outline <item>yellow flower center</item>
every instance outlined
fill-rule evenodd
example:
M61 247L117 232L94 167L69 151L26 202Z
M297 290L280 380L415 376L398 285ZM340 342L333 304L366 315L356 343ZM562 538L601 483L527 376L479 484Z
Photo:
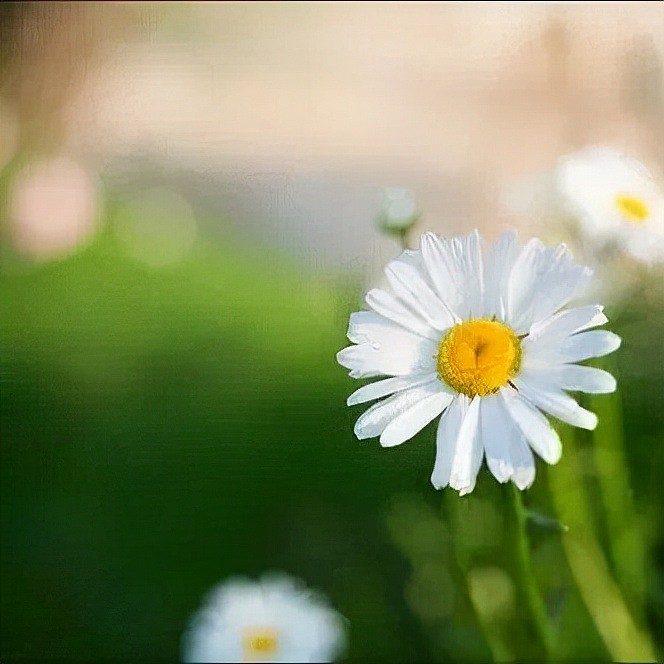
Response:
M268 627L264 628L258 628L247 630L244 635L243 641L244 661L261 661L274 655L278 648L278 634L276 629Z
M472 397L476 395L484 396L495 392L501 387L509 383L519 370L522 351L520 341L512 330L501 322L482 319L476 319L460 323L450 329L440 343L437 358L437 369L441 379L456 391Z
M625 195L618 195L615 199L615 205L623 217L628 221L634 223L643 223L649 217L650 213L648 205L641 199L636 197Z

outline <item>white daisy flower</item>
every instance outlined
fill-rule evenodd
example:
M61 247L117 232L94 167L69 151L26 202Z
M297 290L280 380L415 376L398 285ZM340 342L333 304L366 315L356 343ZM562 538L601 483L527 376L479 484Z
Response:
M578 219L582 233L586 241L601 245L616 241L625 251L641 261L650 262L664 259L664 192L647 169L638 161L610 148L594 147L561 158L555 172L556 189L568 211Z
M373 288L365 298L371 310L352 313L347 337L355 344L338 352L337 359L353 378L388 377L359 388L348 399L348 406L380 399L358 419L354 430L359 440L378 436L384 448L402 444L443 412L438 426L436 459L431 481L437 489L450 485L462 495L472 491L484 455L491 473L501 482L513 481L521 490L531 486L535 476L534 451L551 465L561 457L561 441L541 411L575 426L594 430L598 419L566 394L564 390L604 393L615 391L616 380L606 371L574 363L610 353L620 346L620 337L608 331L587 330L607 322L600 305L563 309L588 283L593 271L574 263L565 245L550 249L534 238L522 246L514 232L501 235L483 260L480 234L476 231L466 236L445 239L429 232L421 237L420 251L406 250L384 270L392 292Z
M232 579L218 586L207 596L203 607L194 615L182 641L182 657L184 662L332 662L342 651L345 645L344 619L326 603L322 597L305 588L300 582L283 575L263 577L258 583L242 578Z

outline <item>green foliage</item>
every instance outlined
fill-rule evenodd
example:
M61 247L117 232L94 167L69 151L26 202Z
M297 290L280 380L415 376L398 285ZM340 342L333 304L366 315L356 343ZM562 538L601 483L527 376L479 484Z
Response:
M12 256L3 261L0 305L2 600L2 659L174 660L187 619L209 587L230 575L285 570L324 592L350 622L350 661L431 661L542 658L524 609L514 564L513 526L505 516L506 492L482 470L475 493L461 499L453 492L437 493L428 482L433 459L433 426L399 449L380 449L376 441L356 442L351 427L362 406L347 410L344 399L354 386L334 360L358 291L301 273L282 256L231 240L221 246L199 242L189 259L154 271L130 259L116 242L111 226L92 245L72 258L42 265L25 264ZM661 288L651 287L646 298L635 299L612 327L626 339L618 358L623 400L626 480L633 489L636 532L653 582L645 587L646 620L661 649L664 630L664 498L660 489L664 455L661 401L664 377L658 341L664 336ZM610 657L567 564L550 497L547 475L557 472L538 461L538 480L525 495L534 572L556 635L560 660L601 660ZM620 578L620 548L611 547L618 521L602 517L602 494L590 440L578 440L591 516L612 573ZM568 508L578 507L571 485Z

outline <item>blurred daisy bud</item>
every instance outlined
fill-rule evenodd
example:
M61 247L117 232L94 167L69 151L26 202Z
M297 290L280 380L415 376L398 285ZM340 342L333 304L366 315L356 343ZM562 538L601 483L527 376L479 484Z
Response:
M404 188L387 188L383 190L383 198L382 207L377 219L377 224L380 230L384 233L401 237L405 236L418 220L421 214L416 205L412 191Z
M592 147L560 158L555 173L556 189L567 211L578 220L580 235L585 244L600 249L612 245L629 254L638 260L649 263L664 260L664 192L648 169L638 161L611 148L603 147Z
M234 578L214 588L207 597L202 608L194 615L182 641L183 662L331 662L342 653L345 646L345 620L319 595L305 588L301 582L284 575L269 575L256 582L241 578Z

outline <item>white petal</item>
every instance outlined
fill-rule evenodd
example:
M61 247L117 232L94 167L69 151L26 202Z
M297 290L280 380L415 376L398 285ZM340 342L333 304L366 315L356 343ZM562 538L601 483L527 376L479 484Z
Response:
M489 251L485 263L485 271L484 316L490 318L494 315L501 320L505 320L507 309L506 299L508 279L515 260L520 250L521 245L515 232L505 232L494 242Z
M435 462L431 478L432 485L437 489L441 489L448 485L456 448L456 442L461 424L467 408L467 397L460 395L454 399L442 416L437 429Z
M351 313L348 327L347 338L355 344L368 343L380 345L391 342L398 342L398 340L407 338L418 342L419 338L415 335L381 316L373 312L367 311L360 311Z
M439 330L434 329L423 317L417 314L403 304L393 295L381 289L372 289L367 294L365 298L366 303L373 311L394 322L408 330L417 334L435 341L439 340L441 335Z
M558 435L544 415L531 404L510 388L501 388L501 395L510 414L534 451L549 464L557 463L562 453L562 445Z
M508 412L500 395L495 395L482 398L480 413L481 438L484 449L488 467L497 480L504 483L511 479L521 491L532 485L535 477L535 462L531 451L520 429L518 429Z
M365 345L353 345L344 348L337 353L336 358L338 364L350 370L349 376L357 379L375 377L385 375L385 373L378 367L378 363L370 348ZM408 373L407 370L404 374Z
M534 322L550 316L576 296L588 283L592 274L592 269L575 264L564 244L554 248L546 248L539 239L533 238L524 246L515 262L510 275L507 292L508 308L507 322L518 333L526 333Z
M401 415L395 418L385 429L381 435L380 442L383 447L390 447L398 445L409 439L421 430L447 407L453 398L452 394L445 392L440 392L419 402Z
M475 396L470 402L460 427L455 445L455 454L453 459L449 483L450 487L459 491L460 496L472 492L475 486L476 479L483 456L483 450L478 432L479 412L481 397Z
M520 395L542 410L571 425L590 430L596 429L598 419L595 414L583 408L573 399L550 384L539 384L520 376L514 381L519 390Z
M604 314L602 305L590 305L562 311L548 318L538 321L530 328L528 336L523 343L531 343L537 339L541 338L552 341L557 340L561 341L566 337L572 334L594 327L605 324L608 320Z
M434 328L441 331L447 329L454 324L454 320L449 312L439 298L428 285L417 268L412 262L412 258L408 254L400 260L391 261L385 269L385 273L392 288L400 300L412 308Z
M378 399L403 390L436 380L438 376L435 372L430 374L416 375L389 378L384 380L380 380L366 385L353 392L347 399L347 405L350 406Z
M481 245L481 239L478 232L474 231L468 235L444 239L432 233L425 233L421 239L421 249L425 267L440 298L459 319L481 316L483 309L483 267Z
M575 391L580 391L593 394L601 394L614 392L616 389L616 379L608 372L597 368L572 364L554 366L548 370L548 379L557 384L561 389Z
M594 331L583 332L572 336L565 340L560 348L560 355L565 363L577 362L591 358L604 356L616 350L621 344L621 338L617 335L611 332L603 330L592 330Z
M370 377L381 375L400 375L430 373L435 370L437 344L430 340L413 334L373 312L357 312L351 315L348 333L348 338L359 343L357 345L348 347L337 353L337 362L350 370L350 376L356 378Z
M354 428L357 438L361 440L381 435L390 422L421 401L444 391L443 384L439 380L400 392L372 406L359 417Z
M528 369L538 367L548 370L552 365L572 361L567 360L563 350L570 335L607 322L600 305L593 305L566 310L533 325L528 335L522 342L523 353L522 362L522 369Z

